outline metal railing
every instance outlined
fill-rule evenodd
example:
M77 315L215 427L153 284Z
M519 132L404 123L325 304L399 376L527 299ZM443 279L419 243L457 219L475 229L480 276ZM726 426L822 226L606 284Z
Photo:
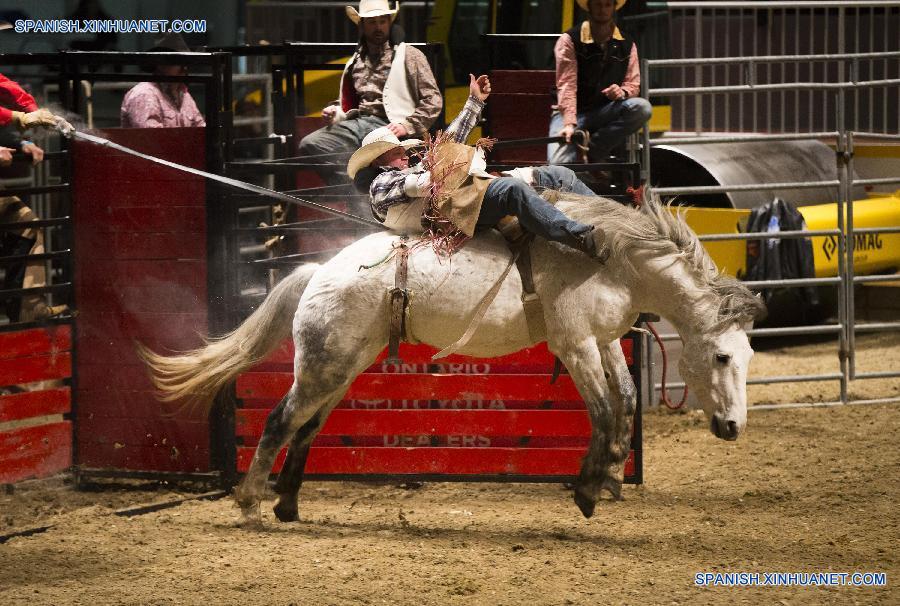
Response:
M702 86L715 95L689 98L682 95L672 100L673 131L789 131L834 130L834 99L827 95L825 83L847 79L860 82L890 81L900 77L900 64L895 55L900 49L900 2L895 0L842 2L805 0L794 2L704 1L649 3L669 10L672 37L670 66L677 67L681 88ZM883 133L898 132L897 89L855 88L843 101L851 118L850 129ZM819 83L814 87L783 87L766 85L784 81ZM826 65L823 61L835 56L856 57L850 64ZM751 67L735 65L728 57L755 57ZM727 88L730 84L743 77L747 80L745 88ZM702 63L677 64L678 59L701 59ZM780 112L767 112L769 107L780 107Z
M787 82L764 85L765 90L792 91L802 88L829 91L833 98L835 130L803 133L703 136L650 139L648 129L644 129L644 147L643 177L650 176L650 147L671 144L701 144L715 142L737 143L750 141L824 139L833 141L836 147L836 180L777 183L754 183L737 185L659 188L654 191L662 196L785 189L797 189L837 185L839 193L837 204L837 228L833 230L809 230L759 234L719 234L700 236L701 241L781 239L832 235L837 241L838 277L745 282L750 289L831 285L838 288L838 324L749 330L749 336L789 336L819 334L838 334L840 373L757 378L747 383L758 384L797 381L840 380L840 402L848 403L848 382L857 379L900 377L899 371L860 373L856 371L855 332L900 330L900 321L857 326L855 319L854 284L900 280L900 275L854 277L853 257L855 234L899 233L900 226L888 226L855 230L853 223L853 199L851 193L855 185L900 183L900 176L876 179L853 179L853 153L854 137L871 135L854 130L847 115L847 95L863 89L900 86L900 78L860 81L852 79L833 82ZM845 66L860 60L861 54L818 56L763 56L643 61L643 73L650 73L654 68L692 67L710 64L749 66L772 62L812 61ZM686 86L657 89L647 86L646 95L650 98L661 96L677 97L696 96L698 107L707 99L720 93L759 89L752 81L753 67L743 70L751 82L742 85L720 86L713 83L693 82ZM900 142L900 134L876 133L878 140ZM884 56L893 59L900 57L898 52L863 54L867 58ZM676 334L664 334L663 340L678 339ZM834 70L852 75L859 72L841 69ZM672 383L667 386L677 388L685 384ZM712 1L703 5L721 4Z

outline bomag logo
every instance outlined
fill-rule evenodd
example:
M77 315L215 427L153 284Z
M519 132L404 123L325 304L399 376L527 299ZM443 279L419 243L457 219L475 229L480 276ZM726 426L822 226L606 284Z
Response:
M861 234L854 234L854 252L863 252L873 250L881 250L883 247L883 242L880 234L874 233L865 233ZM837 240L835 236L829 236L823 243L822 249L827 259L831 260L833 255L837 252Z

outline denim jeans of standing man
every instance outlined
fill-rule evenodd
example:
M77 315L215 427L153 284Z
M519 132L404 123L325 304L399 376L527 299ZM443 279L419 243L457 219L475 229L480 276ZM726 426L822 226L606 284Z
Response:
M639 97L632 97L621 101L611 101L601 106L577 115L576 129L589 131L591 138L591 156L601 162L617 145L622 143L630 134L637 131L652 115L652 107L646 99ZM567 164L581 161L579 152L575 144L566 144L550 143L547 149L549 164ZM551 117L549 136L556 136L564 125L564 119L560 111L554 111Z

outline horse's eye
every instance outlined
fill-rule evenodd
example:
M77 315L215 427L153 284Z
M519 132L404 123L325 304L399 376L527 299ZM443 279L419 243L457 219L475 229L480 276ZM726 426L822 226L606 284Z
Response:
M731 356L728 354L721 353L717 353L715 357L716 357L716 361L721 364L727 364L730 362Z

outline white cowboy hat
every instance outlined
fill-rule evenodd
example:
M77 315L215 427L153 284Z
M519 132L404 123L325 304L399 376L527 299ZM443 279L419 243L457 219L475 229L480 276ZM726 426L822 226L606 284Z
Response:
M354 23L359 24L361 18L366 18L386 15L390 15L392 20L395 18L399 8L396 2L395 7L392 11L388 0L361 0L359 4L359 11L350 6L345 7L346 14Z
M348 174L351 179L355 178L358 171L367 166L384 153L396 147L401 147L406 150L422 144L420 139L407 139L401 142L393 132L386 127L379 127L366 135L362 142L362 146L350 157L347 169Z
M588 11L588 4L589 0L576 0L579 7L584 11ZM628 0L615 0L615 10L619 10Z

